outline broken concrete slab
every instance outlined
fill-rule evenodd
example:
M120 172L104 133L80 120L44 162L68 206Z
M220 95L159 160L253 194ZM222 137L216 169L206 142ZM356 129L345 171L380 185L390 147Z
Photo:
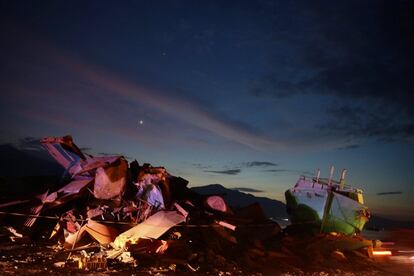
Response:
M114 245L119 248L123 248L128 243L134 244L141 238L151 238L156 239L158 238L167 231L174 226L185 221L185 217L179 213L175 211L159 211L147 219L143 222L123 233L116 238L114 242Z

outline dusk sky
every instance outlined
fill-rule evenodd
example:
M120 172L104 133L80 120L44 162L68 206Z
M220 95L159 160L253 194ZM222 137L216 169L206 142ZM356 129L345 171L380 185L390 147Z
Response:
M414 110L413 106L414 76L414 4L409 0L283 1L1 1L0 80L1 144L12 143L21 148L34 139L50 136L72 135L76 144L92 155L121 154L131 160L166 167L170 173L188 179L191 186L219 183L227 187L250 188L263 191L254 195L284 200L284 191L294 185L301 174L313 174L316 168L321 168L323 176L327 176L331 164L337 168L335 177L339 178L341 168L348 168L348 183L364 189L366 203L375 214L414 220Z

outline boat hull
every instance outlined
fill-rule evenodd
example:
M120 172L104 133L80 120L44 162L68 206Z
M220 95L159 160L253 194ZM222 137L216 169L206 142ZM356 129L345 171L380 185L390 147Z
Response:
M349 235L361 232L369 216L367 207L353 199L343 195L339 192L332 191L329 186L317 183L304 181L300 180L295 187L286 191L285 195L286 197L287 211L290 216L292 224L302 224L312 226L322 232L326 233L333 232L337 232Z

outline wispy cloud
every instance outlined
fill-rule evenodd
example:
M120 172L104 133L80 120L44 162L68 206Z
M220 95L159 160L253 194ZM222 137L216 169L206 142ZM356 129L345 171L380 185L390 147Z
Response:
M191 165L197 168L203 170L210 169L213 167L210 165L204 165L200 163L192 163Z
M298 4L302 12L306 12L306 16L294 22L287 28L276 28L273 35L286 38L281 44L295 52L295 58L286 60L284 51L274 51L269 64L270 70L257 80L251 91L252 95L277 99L276 103L286 103L296 97L312 97L318 101L319 109L312 112L321 119L309 121L309 125L320 126L319 136L326 137L326 140L338 140L342 138L347 141L369 139L388 142L395 141L414 141L414 116L412 87L414 83L412 76L414 72L412 64L413 57L412 50L414 43L410 36L390 31L398 29L411 29L412 20L408 13L404 12L405 7L395 4L388 14L381 13L382 7L375 5L368 5L356 11L348 2L333 6L325 5L323 9L314 6ZM273 22L277 27L283 25L286 18L279 16ZM347 39L353 29L358 29L358 33L351 33L356 39ZM368 12L371 16L368 23L364 19ZM381 22L387 22L387 28L382 27ZM337 22L346 22L343 26ZM392 19L398 17L398 22ZM299 137L309 137L300 134ZM279 9L287 8L282 5Z
M338 147L337 150L348 150L360 148L361 146L357 144L353 144L351 145L347 145L342 147Z
M241 165L245 167L267 167L278 166L278 164L272 162L264 161L253 161L251 162L243 162Z
M153 108L168 115L197 127L203 129L237 143L256 149L264 149L268 147L281 147L282 145L272 139L259 134L239 123L235 123L221 116L220 117L196 101L192 101L186 98L182 98L176 95L172 97L155 89L150 89L140 86L133 82L122 78L116 74L86 63L78 61L67 56L60 56L59 58L62 65L68 68L89 82L98 87L114 93L114 98L121 98L128 101Z
M240 173L242 171L239 169L229 169L227 170L204 170L204 172L219 174L232 175L236 175Z
M390 191L388 192L381 192L376 194L380 196L387 195L398 195L404 193L401 191Z
M122 108L122 115L127 112L136 114L136 110L152 111L159 119L168 118L194 128L198 131L203 131L232 142L258 150L284 147L274 139L239 121L235 121L203 103L195 97L185 97L171 91L163 91L147 86L142 86L135 81L122 75L114 70L110 71L85 60L77 59L72 53L66 52L53 46L45 40L33 35L22 35L17 40L15 33L10 32L5 35L5 39L16 40L19 46L18 53L24 53L27 58L23 59L21 54L6 58L7 66L12 67L16 76L27 72L31 77L24 83L6 79L1 83L2 88L12 93L18 85L22 92L18 95L14 95L7 101L15 101L8 106L15 106L14 103L19 103L29 95L38 106L31 111L27 111L25 106L20 106L19 111L26 115L34 114L44 122L49 122L56 125L65 121L65 125L85 124L90 127L89 122L80 121L78 117L82 117L80 111L87 110L90 118L84 117L86 121L91 118L102 117L101 122L119 120L118 115L112 119L108 110L114 111ZM71 113L71 111L61 112L55 107L64 102L80 103L75 106L79 112ZM121 122L113 124L125 130L116 133L131 132L125 128L132 127ZM49 104L44 117L38 105L46 105L45 101ZM97 105L82 106L87 104L91 97L97 101ZM169 135L179 135L178 132L171 131ZM26 45L30 45L30 50ZM54 109L52 114L50 109Z
M210 169L214 167L215 166L201 164L199 163L193 163L192 166L193 166L204 171L205 172L221 174L233 175L240 174L244 169L255 168L259 168L274 167L279 165L277 164L272 162L266 161L252 161L250 162L242 162L240 163L223 166L223 169L214 170Z
M264 191L251 188L243 187L235 187L237 188L233 188L231 189L239 191L244 192L259 193L264 192Z
M285 172L290 171L292 170L282 169L267 169L262 171L267 172Z
M352 104L343 104L327 108L327 112L329 116L330 120L319 125L318 127L321 133L328 135L341 136L351 140L367 138L372 138L383 142L408 141L414 137L414 122L411 118L407 118L407 112L394 104L390 105L388 101L381 101L375 104L376 99L371 99L372 103L365 99L367 106L356 106Z

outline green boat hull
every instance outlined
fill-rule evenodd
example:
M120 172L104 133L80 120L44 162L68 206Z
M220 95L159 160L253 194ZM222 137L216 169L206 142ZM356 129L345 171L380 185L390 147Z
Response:
M304 227L308 227L323 233L338 232L346 235L350 235L361 232L369 217L367 208L363 205L354 200L339 193L331 192L327 189L290 189L285 192L287 210L292 224L300 224Z

